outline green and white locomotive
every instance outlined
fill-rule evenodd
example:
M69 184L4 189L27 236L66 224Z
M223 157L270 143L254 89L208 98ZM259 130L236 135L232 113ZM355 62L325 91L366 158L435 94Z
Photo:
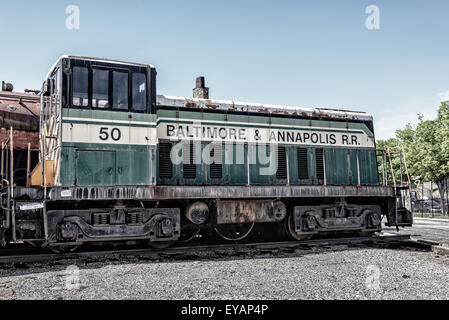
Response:
M30 176L28 186L16 186L10 176L2 193L2 244L14 241L28 241L55 248L71 248L86 243L131 242L146 241L157 248L195 238L201 231L214 232L228 241L244 240L258 226L272 226L272 230L284 229L285 234L296 240L306 239L319 234L350 232L366 235L381 231L382 217L386 216L389 225L406 226L412 223L411 213L398 200L395 188L380 184L372 116L365 113L339 110L299 108L210 100L202 78L197 81L196 98L156 95L156 69L150 65L84 57L64 56L53 67L44 82L41 95L40 134L40 161Z

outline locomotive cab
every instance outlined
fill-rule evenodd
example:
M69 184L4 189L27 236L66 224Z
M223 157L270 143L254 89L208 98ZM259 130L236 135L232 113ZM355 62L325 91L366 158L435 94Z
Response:
M156 115L156 69L150 65L82 57L64 56L54 66L44 81L41 99L40 132L40 162L32 172L30 184L38 189L44 201L38 208L45 224L35 228L41 230L36 234L46 237L50 245L63 242L75 245L85 242L112 240L129 240L144 239L154 241L165 241L176 240L179 235L179 214L176 209L155 209L129 203L138 198L151 199L151 187L155 185Z

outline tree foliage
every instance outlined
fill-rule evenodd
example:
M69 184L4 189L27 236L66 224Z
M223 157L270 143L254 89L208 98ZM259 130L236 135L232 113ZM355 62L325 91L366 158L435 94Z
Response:
M445 189L445 180L449 175L449 101L442 103L439 108L437 118L433 120L424 120L422 115L418 115L419 121L415 128L408 123L405 128L396 132L396 138L385 141L381 141L378 145L387 145L393 150L397 150L399 145L403 146L410 174L418 179L422 182L428 182L432 181L437 183L440 193L442 199L444 197ZM398 169L397 162L394 166L396 172Z
M424 181L433 181L437 182L449 175L449 154L448 150L449 138L449 103L443 103L438 112L438 117L434 120L428 120L424 121L422 115L419 116L419 123L414 130L409 123L404 130L397 130L397 136L400 142L403 143L407 158L409 162L409 168L413 175L418 176Z

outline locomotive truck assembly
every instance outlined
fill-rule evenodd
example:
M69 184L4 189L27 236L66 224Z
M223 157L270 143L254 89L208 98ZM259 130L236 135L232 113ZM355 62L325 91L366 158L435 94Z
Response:
M0 239L3 246L16 242L28 242L61 251L92 243L145 242L156 248L166 247L179 241L187 242L201 233L213 232L227 241L239 241L248 237L259 225L270 226L264 232L281 232L295 240L304 240L320 234L356 233L366 236L382 230L382 217L389 226L412 226L412 216L406 205L407 188L403 186L388 186L379 180L378 161L372 116L362 112L314 108L300 108L211 100L203 78L198 79L193 98L158 95L156 91L156 68L150 65L84 57L64 56L52 67L45 80L40 95L38 150L33 158L30 146L28 153L28 170L14 170L18 160L14 158L17 138L12 123L9 137L4 139L1 157L2 178Z

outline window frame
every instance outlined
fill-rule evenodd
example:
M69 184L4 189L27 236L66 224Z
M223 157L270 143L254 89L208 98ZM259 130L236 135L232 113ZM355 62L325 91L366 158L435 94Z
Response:
M112 100L111 79L111 72L112 71L107 68L97 67L93 67L89 68L89 108L93 110L111 110L112 108ZM93 104L93 93L94 95L93 88L93 76L94 70L100 70L107 71L108 73L108 102L109 106L108 108L104 108L94 107Z
M69 104L71 108L74 108L84 110L91 109L91 80L90 71L89 67L80 65L75 65L71 67L70 82L70 100L69 98L70 103ZM74 95L74 69L75 67L88 69L87 70L88 88L88 99L87 97L88 102L87 106L84 106L74 105L73 101Z
M142 72L136 71L138 72L130 72L129 75L129 89L130 93L129 98L129 107L128 109L133 112L145 112L147 111L143 110L134 109L134 99L133 95L134 83L134 75L140 74L144 75L145 79L146 88L145 89L145 108L146 110L148 106L149 90L149 86L148 75L146 72Z
M129 70L125 69L121 70L115 69L110 69L109 72L109 82L111 86L109 89L110 93L110 100L111 98L110 109L113 111L118 111L135 112L132 108L132 93L130 89L130 84L132 85L131 79L129 78L132 78L132 72ZM124 109L114 108L114 73L120 73L125 74L126 72L127 78L127 101L128 105L126 109Z
M302 181L307 181L311 179L309 170L310 166L309 151L309 147L300 146L296 148L297 160L298 180L301 184ZM302 159L306 161L305 163L300 160Z
M69 84L70 89L68 90L69 102L66 107L69 108L83 110L109 111L118 112L135 113L150 114L154 111L152 106L155 102L153 96L155 97L155 93L152 92L154 85L151 83L155 73L152 67L126 65L122 65L106 62L88 61L77 59L71 60ZM108 71L109 85L108 92L109 108L95 108L92 103L93 93L93 69L103 69ZM73 83L73 67L83 67L88 69L88 106L77 106L73 104ZM128 109L113 109L113 71L122 72L126 72L128 75ZM133 100L133 74L143 74L145 77L146 88L145 103L145 108L142 110L138 110L134 109Z

